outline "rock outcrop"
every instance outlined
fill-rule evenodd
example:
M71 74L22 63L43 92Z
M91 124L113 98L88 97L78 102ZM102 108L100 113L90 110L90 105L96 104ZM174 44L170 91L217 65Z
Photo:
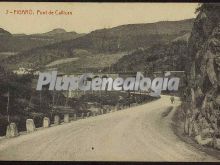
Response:
M188 43L190 59L191 63L188 71L188 97L191 101L186 103L189 107L186 112L185 131L188 135L193 136L198 143L202 145L206 145L214 147L219 148L220 134L220 16L220 4L203 4L197 9L198 15L195 20L191 35Z

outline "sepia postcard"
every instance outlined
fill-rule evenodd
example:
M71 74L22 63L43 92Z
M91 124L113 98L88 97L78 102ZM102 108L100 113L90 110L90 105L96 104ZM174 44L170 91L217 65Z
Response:
M142 162L220 162L220 3L156 3L102 2L0 2L0 161L45 161L73 161Z

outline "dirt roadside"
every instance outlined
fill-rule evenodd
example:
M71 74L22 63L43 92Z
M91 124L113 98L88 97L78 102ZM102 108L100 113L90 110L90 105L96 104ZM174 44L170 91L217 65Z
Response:
M171 127L175 135L181 140L204 152L211 156L212 156L220 160L220 151L216 149L210 147L202 146L197 143L196 142L193 138L188 136L189 135L184 134L183 123L180 118L179 119L178 113L180 113L180 107L176 107L176 109L174 115L172 117L172 122Z

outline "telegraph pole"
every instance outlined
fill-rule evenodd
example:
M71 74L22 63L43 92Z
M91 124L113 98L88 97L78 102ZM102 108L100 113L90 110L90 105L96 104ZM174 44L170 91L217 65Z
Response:
M8 90L7 97L8 95L7 99L8 97L7 106L7 117L8 123L10 123L9 110L9 105L10 97L9 88Z

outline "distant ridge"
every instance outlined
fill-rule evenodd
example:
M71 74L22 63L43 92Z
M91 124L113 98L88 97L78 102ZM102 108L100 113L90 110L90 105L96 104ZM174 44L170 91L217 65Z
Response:
M78 70L77 68L84 68L86 64L88 68L89 67L94 67L99 70L101 65L93 65L92 60L95 64L100 57L103 63L105 58L105 64L109 66L110 65L109 61L116 62L110 58L112 53L112 58L117 59L122 58L121 53L132 52L138 49L142 50L147 49L155 45L162 44L166 44L171 42L178 37L182 36L188 33L191 33L192 28L194 19L185 19L187 20L175 21L164 21L153 23L133 24L117 26L112 28L95 30L88 34L83 35L74 39L64 40L62 42L51 44L41 47L36 48L26 51L22 52L17 55L7 59L3 61L10 65L13 69L19 66L27 67L42 68L46 66L50 63L57 60L63 60L67 58L78 58L78 62L71 62L67 67L63 66L61 67L66 71L71 72L71 69ZM63 36L63 34L70 36L71 32L61 33L65 31L62 29L58 29L52 30L52 34L57 33L54 37L60 37L59 35ZM51 38L44 34L38 35L32 35L35 39L44 37L45 39ZM117 58L115 54L119 55ZM103 56L108 55L106 58ZM102 67L106 67L103 64Z
M11 33L7 31L2 28L0 28L0 36L11 36Z
M38 47L38 48L44 46L68 40L74 39L83 35L84 34L79 34L75 32L66 32L66 30L60 28L54 29L51 31L45 33L39 34L32 34L28 35L23 33L19 34L12 34L2 28L0 28L0 52L18 52L32 49Z

